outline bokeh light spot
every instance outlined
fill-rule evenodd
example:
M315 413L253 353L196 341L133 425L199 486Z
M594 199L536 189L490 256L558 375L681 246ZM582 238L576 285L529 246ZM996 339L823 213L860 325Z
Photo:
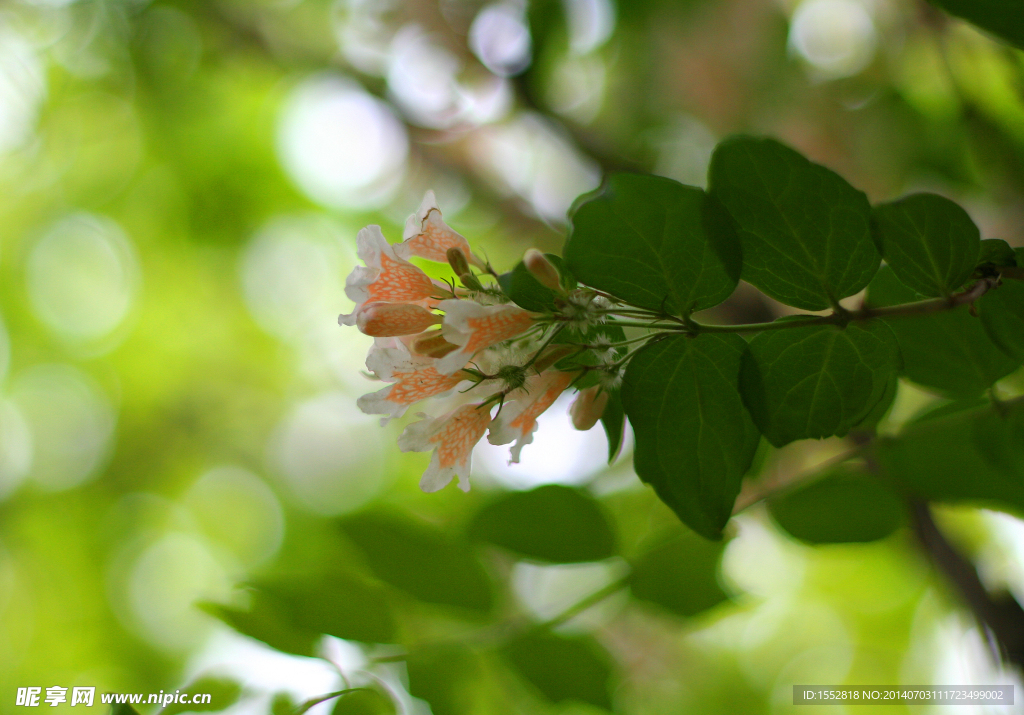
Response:
M500 76L513 76L525 70L531 62L531 39L530 32L525 20L522 6L518 3L502 3L486 7L479 12L469 29L469 45L473 52L490 71Z
M224 601L231 588L228 577L204 544L193 536L182 533L169 533L152 544L141 553L131 570L127 595L134 623L143 635L156 644L169 650L180 650L193 647L204 637L209 628L209 618L194 606L197 600Z
M408 144L405 129L387 105L368 94L352 81L337 76L321 75L308 79L296 88L285 103L278 131L278 150L281 162L295 183L315 201L332 208L371 208L384 205L397 188L404 175Z
M41 103L47 93L44 68L29 42L13 31L0 25L0 152L8 151L24 143L32 135Z
M201 476L186 493L184 500L206 535L213 541L227 547L246 569L258 565L274 555L281 544L284 528L284 516L279 502L271 489L256 475L240 467L224 466L212 469Z
M357 410L350 395L339 392L330 392L313 397L297 405L280 425L271 446L271 461L291 495L307 510L325 514L335 514L354 510L372 499L386 484L383 458L383 435L376 420L370 420Z
M789 39L791 49L810 64L823 79L833 79L855 75L865 68L873 58L877 41L877 35L874 23L864 6L855 0L807 0L797 8L792 18Z
M77 214L61 220L49 229L33 246L27 262L27 285L32 306L37 316L58 335L76 341L92 341L107 335L124 319L136 294L139 281L137 259L129 239L116 223L106 218L85 214Z
M30 469L32 460L32 441L31 434L20 412L10 400L0 400L0 500L11 493L21 484Z
M12 385L11 398L23 417L31 436L33 454L30 475L34 482L45 489L56 491L70 489L95 476L110 450L115 424L115 412L95 382L76 368L66 365L51 364L34 366L18 376Z

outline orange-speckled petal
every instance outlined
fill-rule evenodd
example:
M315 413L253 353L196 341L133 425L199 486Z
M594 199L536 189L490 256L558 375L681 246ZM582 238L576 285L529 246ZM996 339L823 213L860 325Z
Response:
M441 322L441 317L418 305L402 303L376 303L367 305L359 313L357 319L358 329L365 334L377 337L392 337L418 334Z
M475 445L483 436L491 421L489 409L472 404L459 407L430 439L431 442L437 445L439 466L444 469L451 468L459 464L466 462Z
M383 253L380 257L381 268L378 275L366 288L368 297L366 302L393 302L402 303L426 301L439 292L428 276L419 268L403 261L395 261Z

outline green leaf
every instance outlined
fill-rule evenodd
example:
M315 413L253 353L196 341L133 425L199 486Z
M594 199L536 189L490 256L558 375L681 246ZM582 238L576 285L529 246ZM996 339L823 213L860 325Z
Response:
M479 671L475 656L467 647L457 644L446 644L427 647L411 651L405 661L410 694L429 703L433 715L467 715L473 712L473 703L467 688Z
M111 706L110 715L139 715L138 711L134 709L131 705L118 703Z
M978 302L978 311L984 328L991 340L1018 364L1024 361L1024 282L1015 280L1005 280L1000 286L987 292Z
M979 266L988 265L1000 267L1007 266L1014 266L1018 265L1014 250L1006 241L999 239L983 239L980 243L980 248L977 263Z
M625 429L625 414L621 396L621 388L608 390L609 398L601 418L602 425L605 431L608 442L608 464L613 463L618 456L623 444Z
M929 0L933 4L942 8L948 12L964 19L1024 50L1024 15L1019 0Z
M506 548L524 557L557 563L571 563L601 560L616 554L615 534L612 527L597 501L583 490L557 485L545 485L529 491L504 494L481 509L470 524L468 531L470 537Z
M518 637L502 646L501 654L508 665L544 697L554 703L575 700L611 710L611 682L613 673L611 659L592 637L564 637L545 632L531 632Z
M285 692L278 692L273 697L271 705L271 715L292 715L298 706L294 701L289 693Z
M514 303L527 310L538 312L550 311L555 309L556 292L540 283L526 267L521 260L512 271L499 276L498 281L502 290ZM559 270L561 284L568 288L574 287L575 280L565 266L562 258L553 254L545 254L549 261Z
M876 403L860 421L853 425L852 429L867 430L874 430L877 425L888 413L894 402L898 391L899 381L897 374L891 374L888 380L882 395Z
M622 400L636 438L634 465L641 480L653 486L660 499L672 509L686 525L703 536L717 540L730 516L743 474L749 469L760 437L741 400L738 389L740 362L747 343L735 334L703 334L693 339L679 334L648 345L636 353L628 365L622 389Z
M223 621L238 632L261 641L272 648L291 654L310 656L314 654L316 644L320 637L318 632L297 627L289 622L286 609L264 592L257 590L252 593L252 605L248 611L212 603L197 603L199 608Z
M633 597L658 606L678 616L692 617L730 599L719 583L720 561L725 548L725 542L713 542L701 539L691 532L682 532L658 540L656 544L631 561L629 583Z
M339 574L331 574L285 581L257 583L257 587L268 594L285 609L289 622L302 629L328 634L343 639L374 643L392 642L395 632L395 625L387 595L382 588Z
M345 693L338 697L332 710L332 715L395 715L397 711L394 702L385 694L376 689L364 688L358 688Z
M989 339L981 320L970 315L966 305L952 311L884 320L897 337L903 360L903 374L916 383L936 389L955 397L974 397L1017 368L1018 363L1008 356ZM878 273L868 290L868 303L875 308L917 301L922 297L901 283L886 265Z
M743 359L740 378L742 396L757 426L772 445L779 447L798 439L842 436L864 419L882 397L900 366L898 343L889 328L879 323L849 324L845 329L827 325L815 325L763 332L753 338Z
M739 279L741 260L740 246L728 214L702 190L662 177L632 174L612 174L602 188L581 198L570 212L572 226L564 250L566 264L581 282L644 308L683 314L717 305L732 293Z
M924 499L947 502L963 502L1005 510L1020 514L1024 513L1024 453L1019 446L1024 443L1024 402L1019 399L1011 403L964 410L911 425L897 436L880 439L876 449L877 458L886 477L905 492Z
M480 612L489 611L492 605L491 583L487 573L467 543L456 539L440 529L393 512L368 512L348 517L340 522L341 530L363 554L370 569L379 579L425 602L459 607Z
M870 234L870 206L865 195L831 170L811 162L792 149L774 140L737 136L720 143L712 156L709 172L709 192L721 200L738 225L743 249L742 277L768 295L788 305L808 310L823 310L866 287L879 266L880 257Z
M828 474L808 485L770 499L768 503L769 512L780 527L799 540L812 544L869 542L883 538L892 533L905 522L904 504L897 495L878 480L849 465L841 465Z
M875 239L886 262L903 284L924 296L948 296L963 284L971 275L977 263L980 249L980 232L965 210L953 201L934 194L920 193L889 203L876 206L873 211L873 224Z
M186 703L171 703L159 711L160 715L174 715L185 712L201 712L220 711L226 709L237 701L241 693L241 687L237 682L227 679L212 677L203 677L192 682L182 688L182 692L190 695L201 694L210 694L210 702L205 704Z

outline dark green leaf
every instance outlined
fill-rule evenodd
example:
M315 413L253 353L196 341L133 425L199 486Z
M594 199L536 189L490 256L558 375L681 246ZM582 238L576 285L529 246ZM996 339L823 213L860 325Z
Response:
M227 679L212 677L203 677L185 686L181 690L191 696L197 694L210 694L210 702L205 704L199 703L171 703L158 712L162 715L174 715L185 712L198 712L221 711L235 703L241 694L241 688L238 683Z
M877 448L878 461L890 481L912 495L931 500L949 502L964 502L1024 513L1024 420L1024 403L1018 400L1012 403L962 410L910 426L899 435L881 440Z
M332 715L393 715L397 712L394 702L385 694L375 689L361 688L352 690L338 697L332 710Z
M555 307L555 299L557 295L554 291L540 283L529 271L521 260L513 270L500 276L498 280L502 290L512 301L524 309L539 312L552 311ZM566 287L571 287L575 284L575 280L570 273L559 256L552 254L545 254L559 272L562 285Z
M996 381L1013 371L1019 365L990 340L980 320L970 315L966 305L952 311L884 320L897 337L903 360L903 372L910 380L925 386L935 388L956 397L973 397L984 391ZM901 283L886 265L879 272L869 288L868 301L874 308L922 300L920 296Z
M760 437L741 400L738 389L740 362L747 343L735 334L703 334L695 338L673 336L646 346L630 360L622 388L623 404L636 438L634 465L640 479L653 486L658 495L691 529L708 538L718 538L730 516L742 477L750 465Z
M429 703L433 715L458 715L473 713L473 704L466 687L474 678L479 669L474 654L466 647L456 644L448 644L414 650L405 658L410 694Z
M1001 285L985 294L978 303L978 311L985 330L992 340L1009 356L1018 364L1024 361L1024 281L1004 280Z
M625 414L622 402L620 388L609 390L609 398L601 419L608 441L608 461L610 465L618 456L623 443L625 428Z
M904 504L895 493L875 478L847 465L842 465L813 483L769 500L768 504L769 512L780 527L799 540L812 544L869 542L886 537L902 525L905 519Z
M888 380L882 395L872 408L868 412L864 418L853 426L852 429L867 430L873 430L878 424L888 413L894 402L898 390L899 380L896 374L892 374Z
M598 643L589 637L565 637L543 632L533 632L521 636L505 644L501 649L501 654L512 669L535 688L544 697L554 703L575 700L595 705L607 709L611 709L611 681L613 673L610 657Z
M845 329L827 325L815 325L763 332L753 338L743 359L740 382L743 398L758 428L774 446L779 447L798 439L846 435L849 429L863 420L882 397L900 366L898 345L891 331L883 323L849 324Z
M486 571L467 543L456 540L440 529L395 513L378 512L360 514L344 519L340 524L343 531L365 556L368 567L380 579L425 602L455 606L477 611L488 611L492 604L491 583Z
M269 594L286 610L289 622L302 629L327 634L344 639L376 643L391 642L395 632L395 626L387 596L383 589L340 574L333 574L283 581L258 583L257 587Z
M977 262L979 266L988 264L994 266L1014 266L1018 265L1014 250L1006 241L999 239L983 239L980 243L980 248Z
M640 307L683 314L717 305L730 295L738 282L741 262L740 247L732 224L724 210L701 190L663 177L629 174L613 174L601 189L582 198L570 213L572 227L564 251L566 263L577 278L585 284L607 292Z
M743 250L743 278L770 296L786 304L809 310L823 310L866 287L878 268L880 257L870 234L870 206L865 195L829 169L808 161L801 154L773 140L739 136L720 143L713 155L709 172L709 191L723 203L738 224Z
M874 207L873 224L875 239L886 262L903 284L924 296L948 296L963 284L971 275L977 263L980 249L980 232L965 210L953 201L934 194L920 193Z
M721 557L725 547L725 542L712 542L698 538L692 533L683 532L664 539L631 561L632 570L628 580L634 598L654 604L676 615L690 617L707 610L729 599L718 581Z
M201 609L218 618L241 633L261 641L273 648L288 653L306 656L313 655L320 634L315 631L299 628L289 622L286 609L266 594L257 590L252 595L252 607L247 611L211 603L203 603L197 604Z
M964 19L1024 50L1024 15L1019 0L929 0L935 5L944 9L948 12Z
M615 537L612 527L597 501L583 490L557 485L545 485L530 491L504 494L480 510L469 526L470 537L501 546L528 558L559 563L569 563L601 560L615 555Z

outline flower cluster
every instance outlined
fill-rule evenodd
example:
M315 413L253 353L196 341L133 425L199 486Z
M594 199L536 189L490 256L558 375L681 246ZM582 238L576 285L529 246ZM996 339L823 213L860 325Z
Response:
M555 365L585 348L554 341L564 328L576 332L595 296L578 299L561 289L557 270L537 251L529 251L523 263L543 285L563 293L562 313L534 313L514 305L500 289L495 271L471 251L467 240L444 223L433 193L428 191L418 211L408 218L401 244L389 244L378 225L369 226L358 232L358 256L366 266L356 267L346 281L346 295L356 303L353 312L339 316L340 324L354 326L375 339L366 360L367 369L387 386L358 400L357 404L365 413L383 415L382 424L405 413L412 404L432 397L441 406L438 417L418 412L418 420L408 425L397 441L402 451L433 451L431 461L420 482L423 491L441 490L457 475L459 487L468 491L472 449L486 433L492 445L511 444L511 462L518 462L521 448L532 441L538 416L590 369ZM587 430L597 421L609 396L598 387L584 388L572 410L574 425ZM448 283L434 280L408 259L414 257L449 264L457 277Z

